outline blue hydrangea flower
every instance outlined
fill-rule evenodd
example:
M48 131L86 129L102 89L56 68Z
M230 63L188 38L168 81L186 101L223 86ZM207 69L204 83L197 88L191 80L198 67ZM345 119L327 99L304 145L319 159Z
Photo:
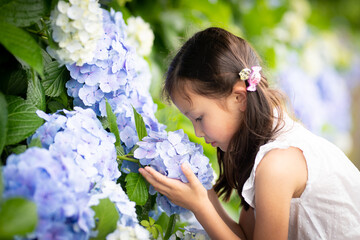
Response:
M308 128L313 132L324 137L342 147L344 151L347 149L344 139L349 133L351 125L351 116L350 111L351 101L348 87L346 86L346 82L336 70L331 68L326 68L321 71L315 76L311 76L302 69L298 67L298 64L292 64L292 66L279 72L279 87L286 92L290 100L295 111L295 114L304 124Z
M3 167L4 187L4 198L17 197L23 197L36 203L39 219L37 227L32 236L38 239L54 239L54 236L61 237L68 239L86 239L92 234L91 229L95 226L94 217L94 212L88 205L90 198L88 194L91 184L89 180L74 163L70 163L67 159L62 160L55 156L49 151L45 149L35 148L31 148L19 155L10 155L7 160L7 165Z
M95 104L103 100L105 93L109 93L116 94L117 91L126 91L135 71L132 64L128 64L131 60L135 54L133 49L125 44L125 31L126 26L121 12L103 10L103 25L104 33L102 37L98 42L94 58L81 66L74 64L66 66L70 72L71 80L77 81L79 84L75 84L71 81L65 84L68 89L68 95L77 98L81 99L85 106L94 107Z
M61 158L68 158L74 160L86 176L90 179L92 183L100 182L102 179L115 180L120 176L116 159L115 138L113 134L105 131L93 110L75 107L73 111L62 110L65 115L61 115L57 113L50 115L44 113L40 111L36 113L46 121L35 133L33 137L39 137L43 147L49 149L52 154Z
M134 121L133 110L133 106L143 117L148 130L157 131L163 130L165 126L159 124L155 116L156 107L148 90L150 85L151 75L148 63L135 52L135 48L127 44L125 31L127 26L125 24L121 12L109 11L103 10L103 20L104 36L99 41L94 59L80 67L75 65L67 65L71 78L66 84L68 95L74 97L74 105L84 107L92 108L99 116L106 116L106 110L105 99L107 99L113 110L116 115L121 141L124 143L125 153L129 152L138 140ZM130 165L133 163L125 163L125 165Z
M135 151L133 156L138 159L142 165L149 165L159 172L171 178L179 180L183 182L189 182L181 170L182 163L187 162L190 166L192 170L206 189L212 189L213 171L209 163L209 159L203 155L203 150L201 145L190 142L187 135L181 129L174 132L150 132L148 136L143 138L144 139L136 144L139 146ZM158 194L157 198L157 202L162 209L170 216L172 214L179 214L185 211L185 209L175 205L169 201L167 197ZM151 188L150 193L154 194L153 188Z

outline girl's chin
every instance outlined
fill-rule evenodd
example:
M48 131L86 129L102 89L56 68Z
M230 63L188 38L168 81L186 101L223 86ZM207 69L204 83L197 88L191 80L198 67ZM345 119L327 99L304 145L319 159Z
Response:
M223 148L222 146L216 146L219 148L224 152L228 151L227 150L227 148Z

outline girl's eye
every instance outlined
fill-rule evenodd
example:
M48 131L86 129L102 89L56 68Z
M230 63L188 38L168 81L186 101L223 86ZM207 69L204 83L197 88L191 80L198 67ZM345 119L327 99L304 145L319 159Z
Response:
M197 122L202 120L202 117L199 117L194 120Z

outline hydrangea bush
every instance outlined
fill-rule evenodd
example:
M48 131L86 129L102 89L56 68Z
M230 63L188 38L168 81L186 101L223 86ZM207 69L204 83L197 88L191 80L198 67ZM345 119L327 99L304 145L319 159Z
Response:
M184 182L188 182L180 169L180 164L186 161L205 187L210 190L213 177L213 172L208 158L203 155L202 147L191 142L183 131L169 132L165 131L166 126L159 123L155 116L157 108L149 92L151 76L148 62L143 57L151 52L153 36L149 25L139 18L130 18L128 27L121 12L102 9L96 0L81 1L73 0L66 1L60 0L51 12L49 42L46 48L50 56L44 51L44 58L52 67L46 70L45 77L52 77L48 89L43 90L35 78L28 92L33 103L48 96L64 98L64 93L50 85L56 82L60 89L66 86L66 93L74 101L49 113L39 104L37 108L29 108L42 122L34 131L24 137L26 141L25 149L9 156L2 170L4 186L3 197L8 200L18 197L25 198L36 205L37 227L18 234L27 239L139 239L159 238L168 239L174 232L173 227L176 217L186 210L171 203L167 198L156 193L138 172L139 167L150 165L167 176ZM169 215L169 227L163 231L160 225L149 224L149 213L155 209L159 209ZM13 104L15 109L20 105L19 114L29 110L28 102L17 99ZM64 81L62 85L56 81Z

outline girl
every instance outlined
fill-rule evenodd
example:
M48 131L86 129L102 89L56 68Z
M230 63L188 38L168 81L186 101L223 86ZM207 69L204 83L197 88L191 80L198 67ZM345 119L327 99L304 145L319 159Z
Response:
M184 44L171 63L167 73L164 91L182 113L192 121L196 135L217 148L220 174L212 190L207 192L186 164L182 164L182 170L190 182L184 183L164 176L149 167L139 169L141 173L156 190L165 195L174 203L192 211L212 239L360 239L360 172L338 148L329 142L312 134L301 125L293 120L286 114L284 97L277 91L269 88L267 80L261 71L259 58L246 41L220 28L210 28L197 33ZM226 214L217 197L223 196L225 201L229 199L234 188L241 198L242 209L238 224Z

